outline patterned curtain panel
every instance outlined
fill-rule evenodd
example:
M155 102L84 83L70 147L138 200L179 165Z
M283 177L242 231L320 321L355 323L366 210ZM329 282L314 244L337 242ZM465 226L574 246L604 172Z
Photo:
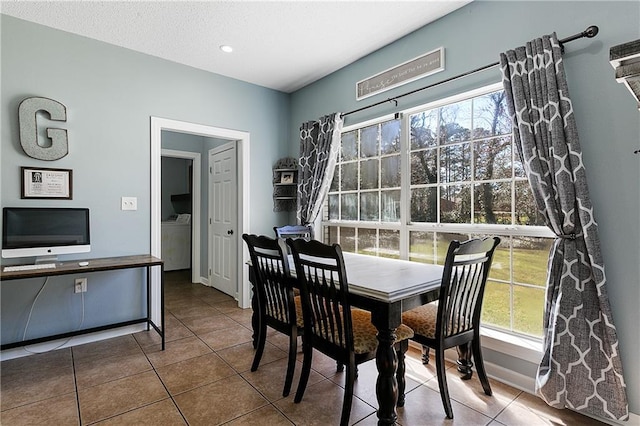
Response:
M300 154L298 186L298 200L297 219L299 224L304 225L313 224L321 209L323 200L329 189L335 168L340 142L340 136L343 122L338 112L320 118L319 120L303 123L300 129Z
M537 372L536 391L550 405L557 408L568 408L591 415L620 420L628 419L628 406L616 331L605 286L606 281L597 228L588 191L585 170L561 55L561 47L555 35L551 34L499 55L508 107L514 124L514 138L539 210L545 216L547 224L557 237L550 253L544 317L544 355Z

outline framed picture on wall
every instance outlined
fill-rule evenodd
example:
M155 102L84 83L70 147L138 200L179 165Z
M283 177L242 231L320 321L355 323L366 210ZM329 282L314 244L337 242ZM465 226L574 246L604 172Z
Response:
M21 199L29 198L40 199L72 199L72 170L68 169L36 168L21 167L21 178L22 185Z
M279 183L286 184L290 184L294 183L294 173L292 172L282 172L281 175L281 182Z

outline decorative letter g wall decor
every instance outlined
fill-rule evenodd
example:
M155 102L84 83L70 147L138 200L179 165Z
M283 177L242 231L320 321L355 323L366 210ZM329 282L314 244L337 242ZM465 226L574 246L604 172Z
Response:
M51 99L39 97L25 98L20 104L19 109L20 139L22 148L28 156L41 160L51 161L60 159L68 154L68 141L66 129L52 128L47 128L47 135L52 141L51 146L48 147L38 144L38 135L36 117L37 111L46 111L49 115L51 120L66 122L66 108L63 104Z

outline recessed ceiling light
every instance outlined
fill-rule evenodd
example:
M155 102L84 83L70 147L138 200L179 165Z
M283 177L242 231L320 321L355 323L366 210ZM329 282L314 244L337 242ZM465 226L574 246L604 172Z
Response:
M231 46L227 45L222 45L218 48L224 52L226 53L230 53L234 50L233 49Z

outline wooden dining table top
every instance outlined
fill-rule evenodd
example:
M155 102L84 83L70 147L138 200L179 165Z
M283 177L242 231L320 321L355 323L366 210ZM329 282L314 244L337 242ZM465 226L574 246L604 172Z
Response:
M368 297L389 303L404 299L409 296L434 290L440 287L443 271L443 267L439 265L415 262L406 260L370 256L346 252L343 255L350 293Z

